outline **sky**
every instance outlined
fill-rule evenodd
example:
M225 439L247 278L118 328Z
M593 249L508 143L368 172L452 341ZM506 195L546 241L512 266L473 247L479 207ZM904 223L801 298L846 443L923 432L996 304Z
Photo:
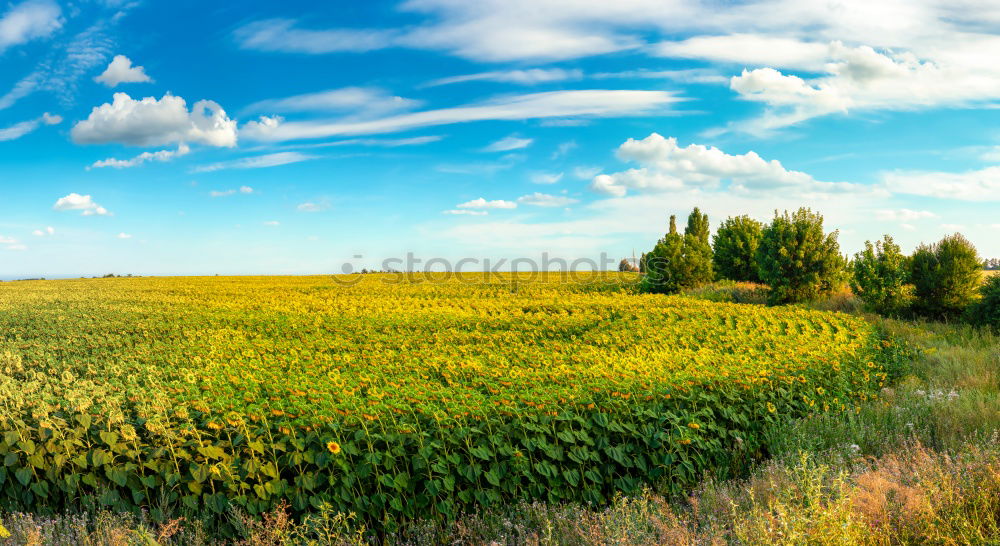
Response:
M0 279L94 275L311 274L380 267L386 258L457 259L619 258L648 250L666 230L668 216L699 206L715 225L728 216L747 214L766 222L779 210L808 206L824 214L827 229L837 229L844 254L888 233L906 250L957 231L971 239L985 258L1000 255L1000 4L967 0L614 0L422 0L357 2L253 1L14 0L0 3Z

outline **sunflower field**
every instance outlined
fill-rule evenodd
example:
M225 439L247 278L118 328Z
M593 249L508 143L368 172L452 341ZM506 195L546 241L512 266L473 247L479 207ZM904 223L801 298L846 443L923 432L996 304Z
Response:
M234 506L257 515L285 501L299 514L327 505L385 530L414 517L449 519L464 511L520 499L603 503L617 491L634 492L650 482L679 492L709 471L718 472L759 456L765 430L775 422L813 412L853 411L858 402L876 395L889 378L902 350L870 324L853 316L791 308L770 308L634 293L632 274L583 275L465 275L417 279L410 276L126 278L0 283L0 509L47 513L98 506L121 510L147 509L154 518L183 515L210 519Z

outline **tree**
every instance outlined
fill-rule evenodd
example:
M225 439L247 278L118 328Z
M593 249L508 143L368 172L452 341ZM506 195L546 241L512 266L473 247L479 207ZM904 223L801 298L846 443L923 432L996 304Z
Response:
M712 250L708 241L709 231L709 219L696 207L689 217L684 236L677 233L676 217L671 215L669 231L644 258L643 263L644 276L641 286L645 291L660 293L675 293L685 288L696 287L711 281L713 277L712 262Z
M639 269L626 258L623 258L620 262L618 266L618 272L635 272Z
M713 263L716 274L722 278L739 281L759 282L759 277L756 256L763 228L762 223L744 215L737 217L729 217L720 225L713 238Z
M934 318L952 318L961 314L975 298L981 279L981 263L974 245L959 233L945 237L940 241L932 245L920 245L912 254L910 277L914 286L915 310L923 315Z
M839 253L838 232L823 233L823 217L807 208L801 208L791 215L786 211L782 216L776 212L772 223L764 228L756 256L760 279L769 285L769 302L773 304L807 301L831 291L845 265L844 259Z
M979 289L981 295L981 299L970 307L968 313L970 322L978 326L988 327L1000 333L1000 275L992 275L985 281Z
M850 266L851 274L850 285L852 290L864 304L867 310L884 315L897 316L907 305L907 297L908 263L899 246L895 244L891 236L885 235L881 241L876 241L874 245L869 241L865 241L865 250L856 254Z

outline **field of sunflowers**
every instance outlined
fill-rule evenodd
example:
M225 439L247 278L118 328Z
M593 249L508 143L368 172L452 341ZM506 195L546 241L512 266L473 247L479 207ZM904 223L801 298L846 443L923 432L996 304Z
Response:
M235 507L257 515L284 501L298 514L327 505L385 529L412 518L449 518L481 506L522 499L603 503L616 491L633 492L650 482L680 491L710 471L719 472L760 455L763 433L776 421L814 412L850 411L885 385L900 350L872 325L854 316L792 308L769 308L634 293L632 274L518 276L473 274L430 279L388 274L329 277L114 278L0 283L0 510L44 512L106 506L118 510L147 509L154 519L180 515L209 518Z

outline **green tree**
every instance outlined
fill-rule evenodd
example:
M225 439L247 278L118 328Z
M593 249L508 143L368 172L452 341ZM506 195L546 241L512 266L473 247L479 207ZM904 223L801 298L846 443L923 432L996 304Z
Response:
M969 309L969 321L975 325L991 328L1000 333L1000 275L992 275L983 283L979 290L982 297L979 301L973 304Z
M711 281L713 277L712 262L712 250L708 240L709 225L707 216L696 208L689 217L684 236L678 233L675 216L671 216L669 231L644 258L644 275L641 286L644 291L659 293L675 293L685 288L696 287Z
M940 241L932 245L920 245L912 254L910 277L914 287L914 307L917 312L926 316L936 318L952 318L962 314L974 300L981 281L981 263L974 245L959 233L945 237Z
M764 228L757 253L758 271L761 280L769 285L769 302L773 304L801 302L813 299L831 291L845 266L844 259L839 253L838 232L823 233L823 217L807 208L801 208L793 214L786 212L782 215L776 214L771 224Z
M729 217L721 224L713 238L713 263L716 274L722 278L739 281L759 282L759 278L756 255L763 229L762 223L745 215L737 217Z
M852 290L864 304L867 310L884 315L896 316L907 307L907 299L908 261L890 235L885 235L883 239L874 243L866 241L865 250L856 254L849 267L851 275L850 284Z

